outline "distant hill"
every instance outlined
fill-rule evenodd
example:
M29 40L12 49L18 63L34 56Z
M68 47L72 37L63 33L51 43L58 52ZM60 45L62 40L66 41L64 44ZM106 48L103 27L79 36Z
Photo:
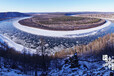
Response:
M18 17L22 17L31 16L29 14L17 12L4 12L0 13L0 20L3 20L13 18Z
M86 14L114 14L114 12L68 12L64 14L68 16L69 15L73 15Z
M40 14L44 15L42 14L49 14L54 15L52 14L57 15L65 15L69 16L70 15L74 15L87 14L114 14L114 12L29 12L25 14L35 15Z

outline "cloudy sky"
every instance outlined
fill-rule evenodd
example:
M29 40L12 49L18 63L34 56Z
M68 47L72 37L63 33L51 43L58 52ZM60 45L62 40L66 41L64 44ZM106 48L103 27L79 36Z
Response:
M85 11L92 11L107 12L114 12L114 0L0 0L0 12L9 12L7 11L11 12L13 11L24 12L70 12Z

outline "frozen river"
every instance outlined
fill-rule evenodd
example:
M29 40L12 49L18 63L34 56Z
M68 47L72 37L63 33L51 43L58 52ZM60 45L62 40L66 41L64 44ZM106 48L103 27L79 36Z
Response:
M62 45L66 47L70 47L74 45L86 44L96 39L105 35L109 33L114 33L114 23L112 23L107 27L96 31L94 32L96 33L92 32L88 34L89 33L81 34L76 34L76 36L74 35L70 37L70 34L69 37L52 37L48 36L36 35L25 32L18 29L14 27L13 22L17 20L18 18L14 19L11 19L3 21L0 21L0 34L10 39L15 42L24 46L24 47L33 48L31 49L36 49L39 45L39 40L40 38L44 39L47 44L48 44L50 48L54 48L53 47Z

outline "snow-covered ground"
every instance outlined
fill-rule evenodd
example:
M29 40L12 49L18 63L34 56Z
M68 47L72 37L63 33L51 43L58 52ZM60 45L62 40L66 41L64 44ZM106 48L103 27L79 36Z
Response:
M25 48L25 49L29 50L29 48L26 48L23 46L14 42L10 39L0 34L0 42L2 43L6 42L8 45L8 46L13 48L17 51L21 51ZM32 49L28 52L33 53L35 53L35 51L36 50Z
M10 69L10 70L7 68L3 68L1 69L0 67L0 76L28 76L26 74L22 74L19 70L14 69ZM30 76L30 75L29 74L29 76Z
M62 69L54 69L50 71L52 72L49 72L50 76L110 76L110 73L114 73L114 72L106 67L104 67L102 66L104 62L102 61L91 62L86 60L84 61L79 60L81 61L79 61L80 67L76 68L70 68L70 65L66 64L63 64L63 65Z
M18 23L20 19L21 20L26 18L21 18L13 22L13 24L16 28L21 30L25 32L37 35L47 36L54 37L78 37L92 35L96 33L97 33L97 31L102 29L110 25L111 23L112 22L108 21L104 24L100 26L94 28L86 29L79 30L67 31L58 31L48 30L42 29L31 27L25 26Z
M55 68L51 69L51 68L50 66L50 71L48 71L48 76L110 76L110 73L114 73L114 71L111 70L107 68L102 66L102 64L105 62L101 61L92 62L86 61L79 61L80 67L76 68L78 67L74 68L70 68L70 65L66 64L63 63L63 65L61 69ZM1 69L0 67L0 76L34 76L35 72L34 74L34 71L30 71L30 73L28 70L27 74L25 74L19 70L16 69L6 68L2 65L5 65L1 63L2 67ZM42 71L38 71L38 76L40 76L41 72ZM63 60L61 63L64 62Z
M24 45L18 44L16 43L7 37L1 34L0 35L0 43L5 43L3 42L7 43L8 46L15 49L17 51L23 52L21 51L24 49L26 49L26 53L30 53L31 54L36 53L36 50L39 50L39 54L41 55L41 47L40 46L35 49L28 48L23 46ZM52 48L48 48L44 51L49 55L51 54L52 56L55 52L60 51L66 48L62 45L58 45L60 46L56 46ZM45 47L49 45L47 44L45 44ZM1 44L0 46L1 48Z
M94 62L93 64L93 62L83 61L80 60L79 63L81 65L80 68L69 68L69 65L66 65L64 64L61 70L53 69L49 72L50 76L60 76L58 75L63 76L74 76L72 75L76 76L77 74L77 76L82 75L80 76L84 75L83 76L91 75L95 76L100 75L98 76L102 75L107 76L111 73L109 72L114 72L110 70L105 68L102 66L103 62L103 61ZM3 66L2 70L0 67L0 75L3 76L1 75L6 76L28 76L30 75L27 75L23 74L18 70L14 69L10 69L10 71L8 68L4 68ZM11 47L15 48L17 51L22 51L24 47L21 45L14 42L8 38L2 35L0 35L0 42L4 43L5 42ZM58 51L64 49L64 46L60 45L62 46L55 47L52 49L46 49L52 52L54 51L52 50L54 50ZM110 22L108 20L107 23L98 28L97 30L101 29L105 27L109 26ZM56 34L58 35L53 35L52 33L52 36L57 36L57 37L59 36L63 37L63 36L65 37L69 37L65 35L69 35L70 37L70 34L62 33L62 35ZM30 53L35 53L36 50L32 49L32 50L28 48L25 49L28 49ZM36 31L34 31L31 29L30 31L34 32ZM25 26L20 25L23 26L20 28L24 27L25 29ZM97 32L93 32L92 34L96 33ZM39 49L40 49L40 47L36 48ZM85 64L87 67L84 67ZM26 29L29 28L28 26ZM73 34L75 32L74 30ZM30 76L33 76L31 74ZM37 33L38 31L36 30ZM35 29L34 27L33 29ZM91 32L90 30L89 32ZM47 33L46 35L48 35ZM87 33L86 35L88 35Z
M34 70L30 71L27 71L27 74L23 73L21 70L17 69L13 69L7 65L6 65L4 61L5 61L5 59L1 57L0 56L1 61L0 62L0 76L35 76ZM41 71L39 71L37 72L38 76L41 74ZM24 69L19 65L16 65L21 68L19 69ZM7 66L7 67L6 68L6 66Z
M93 28L89 29L82 30L72 31L55 31L40 29L35 28L24 26L19 24L18 21L22 19L28 18L30 17L23 17L25 18L20 18L13 22L14 26L19 29L26 32L38 35L50 36L54 37L52 36L57 37L77 37L78 36L79 37L84 36L93 35L97 33L97 29L98 30L102 29L110 25L111 22L109 21L108 20L106 24L105 22L105 24L98 27ZM3 35L0 34L0 42L3 41L7 43L8 45L9 46L17 50L17 51L21 51L25 48L27 49L29 53L35 53L36 51L36 49L27 48L25 47L20 44L15 43L15 42L8 38ZM65 48L63 47L65 46L60 45L62 46L57 46L51 49L49 48L50 49L46 49L46 51L52 53L50 54L54 54L54 52L59 51ZM36 48L39 49L40 49L40 47ZM80 34L82 35L79 35Z

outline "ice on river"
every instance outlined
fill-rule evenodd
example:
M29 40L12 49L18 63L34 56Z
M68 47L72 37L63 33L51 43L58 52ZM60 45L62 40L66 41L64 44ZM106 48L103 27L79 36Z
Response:
M100 26L93 28L80 30L66 31L60 31L48 30L42 29L31 27L25 26L18 23L18 21L23 19L25 18L21 18L13 22L13 25L18 29L25 32L37 35L45 36L56 37L80 37L85 36L92 35L96 33L98 33L96 32L110 25L111 23L112 22L108 21L104 24Z

